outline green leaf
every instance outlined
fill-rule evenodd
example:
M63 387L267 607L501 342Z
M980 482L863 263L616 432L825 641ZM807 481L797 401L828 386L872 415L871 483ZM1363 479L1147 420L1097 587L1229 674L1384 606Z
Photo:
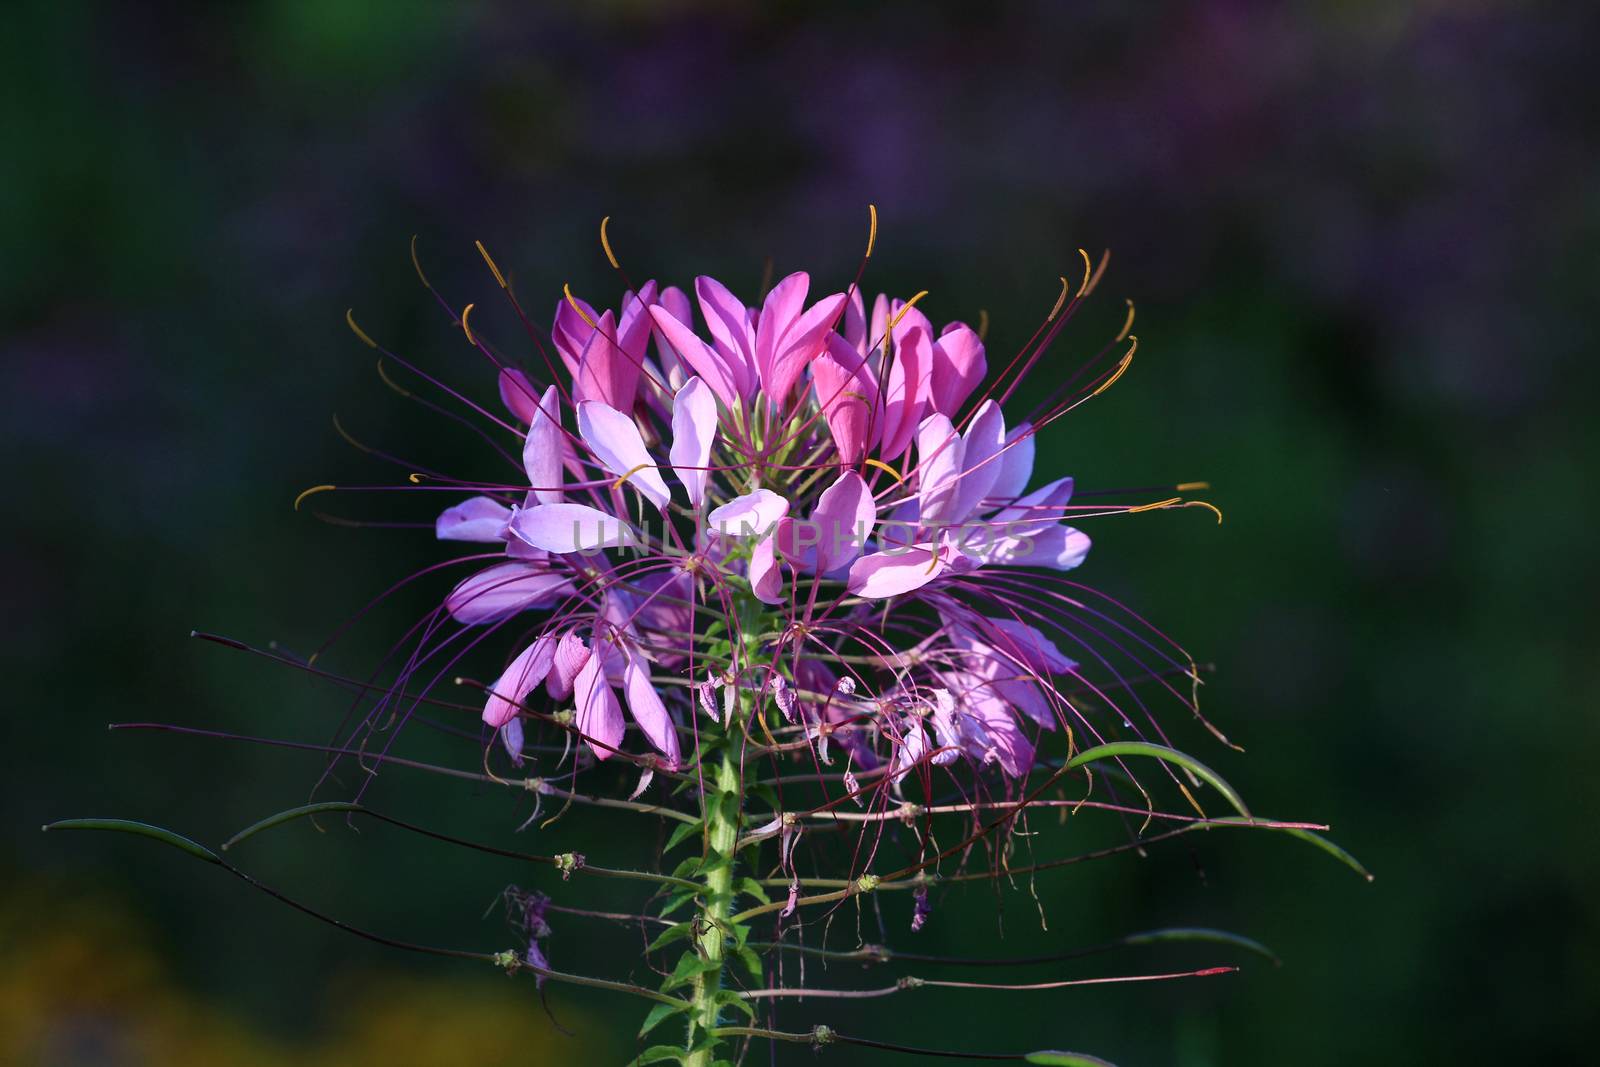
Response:
M688 1005L682 1004L676 1004L658 1003L651 1008L644 1021L637 1035L642 1038L662 1022L671 1016L687 1010Z
M1028 1053L1025 1057L1025 1062L1032 1064L1049 1065L1053 1067L1116 1067L1108 1061L1091 1055L1074 1052L1051 1050Z
M760 982L764 977L764 967L758 954L753 950L744 946L739 946L734 950L752 978Z
M753 897L763 904L771 903L770 898L763 887L753 878L746 876L736 880L733 887L736 893L741 893Z
M659 914L664 917L681 908L685 904L698 898L698 891L683 890L669 897L661 909Z
M688 983L701 974L719 967L719 963L704 959L690 951L680 958L672 973L661 986L662 991L668 991Z
M1187 754L1171 748L1146 742L1127 741L1110 743L1086 749L1065 764L1065 769L1073 769L1101 760L1133 755L1150 756L1184 768L1217 790L1240 815L1249 818L1250 812L1235 790L1217 773Z
M703 823L698 820L694 822L679 822L670 834L663 851L669 851L691 836L700 833L703 828Z
M681 1062L686 1054L682 1047L667 1045L656 1045L646 1049L628 1063L641 1067L645 1065L666 1062Z
M667 928L650 943L646 950L648 952L653 952L688 936L693 931L693 924L689 922L681 922Z
M1268 947L1252 939L1223 930L1196 927L1192 928L1164 928L1132 934L1122 939L1122 944L1139 945L1173 941L1196 941L1229 944L1260 955L1270 960L1276 965L1281 963L1279 957Z
M756 1009L749 999L741 996L734 990L722 990L714 997L714 1002L720 1006L735 1008L745 1014L752 1022L756 1020Z
M331 801L307 805L279 812L255 823L236 834L221 846L222 850L226 851L246 839L262 831L299 818L334 812L363 812L363 808L355 803Z
M676 878L686 878L696 873L699 869L702 857L696 856L690 856L678 862L671 875Z
M220 857L200 844L166 829L137 821L116 819L69 819L48 824L42 827L43 831L62 830L96 830L120 832L148 837L181 850L195 857L215 865L224 865Z

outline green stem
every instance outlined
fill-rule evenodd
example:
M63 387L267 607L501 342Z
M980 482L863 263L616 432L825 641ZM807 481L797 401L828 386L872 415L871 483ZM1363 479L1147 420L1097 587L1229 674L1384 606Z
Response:
M742 786L730 746L724 750L713 791L708 791L705 816L712 862L704 878L706 889L701 932L695 938L701 956L713 966L701 973L694 981L690 1013L694 1032L691 1038L711 1037L711 1046L692 1053L683 1061L685 1067L708 1067L715 1059L715 1040L711 1033L719 1022L719 1008L715 997L721 989L726 936L733 899L733 855L742 814Z

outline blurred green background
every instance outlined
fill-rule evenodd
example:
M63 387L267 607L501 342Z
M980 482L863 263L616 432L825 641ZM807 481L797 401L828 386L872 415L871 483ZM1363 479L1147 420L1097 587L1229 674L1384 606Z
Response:
M1223 925L1271 944L1285 961L1202 982L1009 996L931 991L846 1008L785 1008L785 1023L964 1049L1085 1048L1127 1065L1578 1062L1587 1057L1600 985L1595 558L1593 290L1600 279L1600 154L1592 87L1597 8L1521 2L895 5L421 4L285 0L225 5L13 3L0 44L0 321L6 378L3 442L15 485L6 522L6 851L0 859L0 1058L46 1064L623 1062L640 1012L610 996L551 988L557 1034L530 985L341 937L176 854L135 840L38 834L41 822L79 814L142 817L210 842L305 797L319 764L307 753L103 729L108 721L161 720L320 743L346 708L341 693L293 672L185 637L194 626L304 652L379 589L439 553L424 533L325 526L288 505L309 484L396 477L338 439L331 413L360 438L462 473L489 468L476 439L385 389L341 317L352 304L367 331L485 400L494 382L414 279L406 246L413 233L435 285L514 351L518 335L471 243L481 237L542 319L565 283L610 300L598 218L632 274L684 282L707 271L752 295L766 257L842 288L860 256L869 200L883 217L867 291L924 289L935 321L991 314L990 351L1009 355L1050 306L1080 247L1114 249L1108 280L1033 383L1039 389L1118 329L1124 295L1138 301L1139 356L1122 382L1046 435L1040 463L1093 487L1210 479L1225 525L1191 510L1098 520L1084 579L1129 600L1217 668L1205 707L1248 754L1228 752L1174 716L1175 735L1270 814L1322 820L1379 875L1373 886L1293 841L1218 834L1041 878L1048 933L1020 891L1003 908L986 891L947 894L916 948L1017 955L1166 924ZM556 882L369 826L263 836L239 860L265 880L368 927L427 942L493 950L509 940L490 903L510 880L621 907L628 894ZM388 772L373 787L385 807L489 841L623 855L654 844L630 824L581 815L514 840L528 806L498 793ZM547 947L554 965L646 980L637 931L564 921ZM354 631L329 662L361 674L444 585L423 588ZM1095 960L1074 975L1217 962L1217 951L1146 951ZM398 521L427 517L414 496L340 499L340 513ZM470 766L473 744L416 732L401 747ZM907 943L900 900L885 918Z

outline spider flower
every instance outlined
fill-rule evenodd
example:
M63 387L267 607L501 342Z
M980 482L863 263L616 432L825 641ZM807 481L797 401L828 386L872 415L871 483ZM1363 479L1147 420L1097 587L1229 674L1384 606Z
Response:
M626 295L617 314L570 297L558 304L551 340L570 378L538 390L521 370L501 370L501 394L512 417L526 424L522 450L526 490L475 496L446 508L435 524L440 539L502 544L505 557L459 583L445 605L465 625L502 625L522 611L543 614L488 695L483 718L521 752L519 713L566 646L580 665L547 689L553 697L576 691L575 727L595 758L653 750L670 767L682 760L678 735L692 719L691 686L662 686L655 675L705 658L703 619L747 638L750 623L770 617L767 639L717 665L731 684L785 697L783 714L849 737L857 759L891 760L899 777L923 762L941 767L960 757L1018 779L1033 765L1033 734L1055 729L1071 711L1057 685L1077 668L1033 623L1039 603L1022 569L1072 570L1085 560L1090 539L1064 520L1074 481L1062 476L1033 489L1034 427L1024 420L1009 426L997 397L978 394L988 363L977 331L957 321L937 330L917 306L879 296L868 314L857 290L812 299L809 275L796 272L778 282L757 308L746 305L712 277L694 281L703 331L682 291L648 282ZM800 685L809 671L842 669L860 684L848 695ZM849 643L893 678L883 682L834 654ZM894 644L905 627L922 627L929 636L902 650ZM631 739L616 691L623 692L639 738ZM898 625L875 630L887 610Z

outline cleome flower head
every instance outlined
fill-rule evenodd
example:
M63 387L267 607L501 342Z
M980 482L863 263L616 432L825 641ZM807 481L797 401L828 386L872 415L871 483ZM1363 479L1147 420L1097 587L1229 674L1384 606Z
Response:
M751 1039L961 1055L853 1037L816 1022L783 1028L807 998L872 998L940 987L1024 995L1088 983L1214 976L1237 968L1000 983L938 969L1004 961L931 956L860 941L862 922L829 922L836 910L871 905L908 936L938 922L941 885L991 879L998 895L1059 866L1131 852L1197 829L1228 825L1290 832L1361 868L1310 825L1258 818L1216 772L1174 745L1157 710L1164 701L1228 743L1199 713L1200 666L1128 607L1077 579L1092 542L1080 526L1111 515L1211 506L1183 496L1203 483L1139 490L1077 490L1070 472L1037 469L1039 433L1122 377L1135 351L1132 304L1115 338L1072 370L1043 359L1100 281L1107 259L1089 260L1013 357L991 359L984 327L930 319L921 294L865 300L856 281L835 289L793 272L749 304L710 276L683 287L628 283L601 228L602 244L626 291L614 310L562 293L548 327L535 327L488 251L478 248L533 342L526 365L508 357L422 278L493 375L500 404L482 407L350 324L362 341L464 411L511 472L494 483L414 470L404 488L452 498L432 523L437 539L466 549L390 589L449 570L465 574L395 646L381 682L262 652L355 691L358 702L316 789L332 788L341 761L438 773L516 790L519 828L544 827L576 805L632 813L668 832L585 842L583 851L538 854L478 843L364 806L365 773L352 800L322 801L267 817L223 846L304 816L341 812L534 866L540 887L503 892L514 947L486 953L421 946L295 907L383 945L480 961L548 983L587 985L648 1000L636 1062L708 1067ZM461 736L419 709L482 714L482 768L447 767L390 754L402 727L416 721ZM620 961L625 977L575 974L573 925L622 918L654 933L643 957ZM904 956L937 970L866 988L816 987L831 974L806 956L894 968ZM565 886L598 876L652 885L636 914L587 910ZM125 830L156 838L265 888L212 851L166 830L115 820L70 820L55 827ZM1081 816L1120 819L1122 843L1045 852L1046 832L1073 840ZM1109 945L1195 939L1265 953L1238 935L1188 928L1133 933ZM1042 1052L1007 1056L1039 1063L1104 1063L1078 1053ZM481 705L440 695L448 679L482 689ZM1045 368L1032 408L1019 411L1017 384ZM1015 963L1075 960L1070 948ZM1030 815L1052 807L1062 818L1030 827ZM650 839L646 857L612 856ZM482 661L487 682L461 676Z

